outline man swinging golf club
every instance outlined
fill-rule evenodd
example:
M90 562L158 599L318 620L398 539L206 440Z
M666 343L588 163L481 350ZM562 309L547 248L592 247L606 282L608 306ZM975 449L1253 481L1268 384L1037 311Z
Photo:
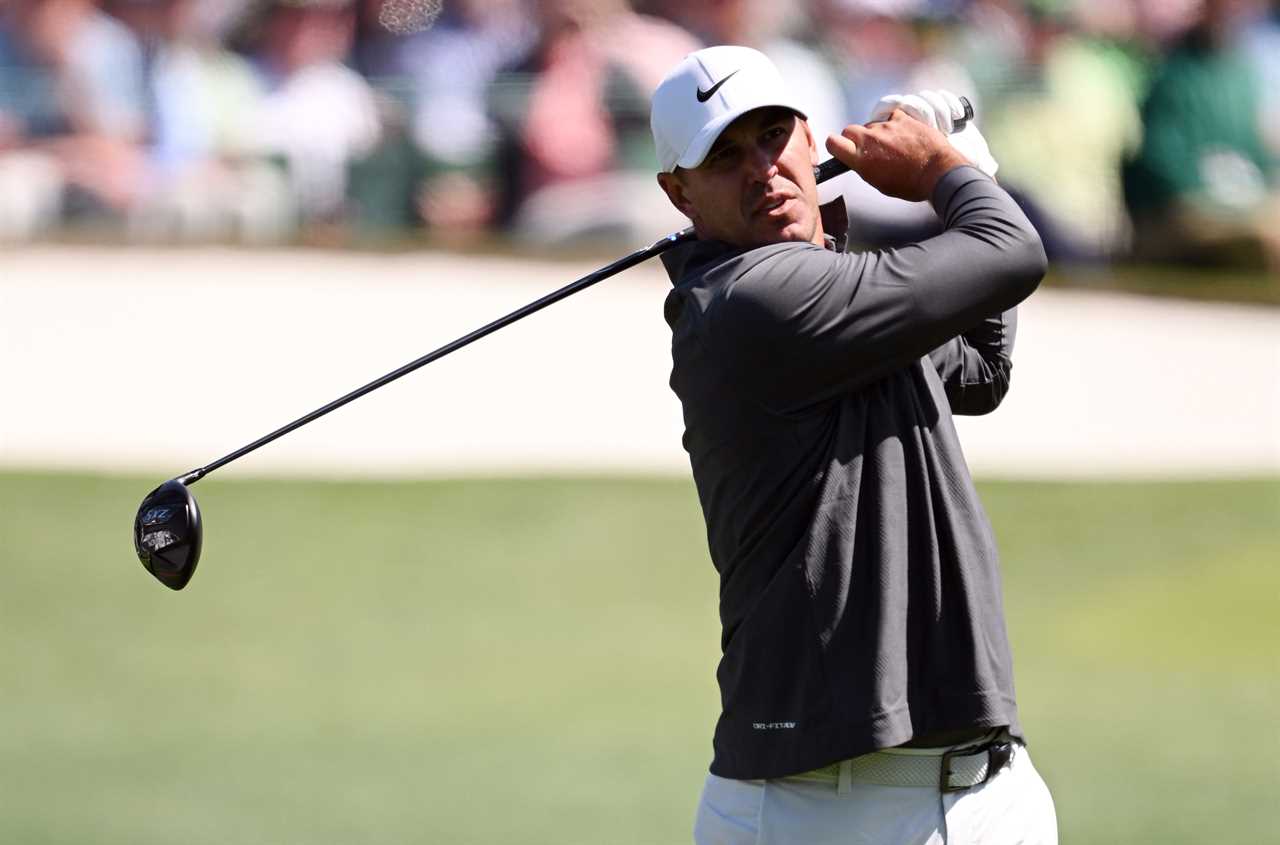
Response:
M693 832L698 843L829 843L1057 843L1053 801L1028 757L1017 713L995 542L961 452L951 414L984 414L997 408L1009 386L1015 305L1034 291L1046 268L1042 244L1022 212L990 177L996 167L973 123L949 139L965 111L960 99L940 91L883 100L871 125L852 125L826 140L827 149L880 192L906 200L930 200L944 226L940 235L903 248L860 254L843 253L843 205L819 208L814 173L819 153L801 108L767 57L745 47L712 47L689 55L663 81L653 96L651 123L662 171L657 181L699 236L662 254L674 286L664 306L673 333L671 386L682 402L690 459L720 585L723 656L718 671L722 708Z

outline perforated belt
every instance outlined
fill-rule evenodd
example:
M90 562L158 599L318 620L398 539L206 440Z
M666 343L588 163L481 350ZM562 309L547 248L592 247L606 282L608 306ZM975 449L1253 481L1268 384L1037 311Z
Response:
M867 754L795 776L792 779L837 783L844 779L851 783L915 787L935 787L944 793L963 791L986 782L1009 764L1014 756L1016 744L1002 732L997 737L969 745L942 749L890 749Z

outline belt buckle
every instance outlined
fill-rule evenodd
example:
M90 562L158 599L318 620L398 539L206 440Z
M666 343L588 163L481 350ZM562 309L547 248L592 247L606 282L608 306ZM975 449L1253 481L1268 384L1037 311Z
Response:
M1002 738L968 747L948 750L941 756L939 783L940 792L946 794L964 791L987 782L1008 764L1012 756L1012 741ZM959 786L952 786L950 782L952 757L974 756L985 751L988 756L987 771L982 781L975 784Z

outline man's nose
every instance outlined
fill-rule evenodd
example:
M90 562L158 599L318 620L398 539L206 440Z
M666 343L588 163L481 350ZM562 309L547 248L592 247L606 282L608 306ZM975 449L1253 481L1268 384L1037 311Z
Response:
M777 160L772 150L761 146L752 147L745 159L745 164L748 173L753 180L764 182L768 182L778 173Z

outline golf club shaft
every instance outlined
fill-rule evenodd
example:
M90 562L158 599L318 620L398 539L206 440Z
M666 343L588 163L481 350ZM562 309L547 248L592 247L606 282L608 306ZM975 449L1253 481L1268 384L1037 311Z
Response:
M690 228L666 236L650 246L630 254L424 355L405 365L299 418L253 442L211 463L178 477L183 484L191 484L219 468L373 391L500 329L629 268L660 254L678 244L696 238L694 231Z
M183 485L190 485L216 470L333 411L373 391L500 329L610 277L658 255L679 244L697 238L692 227L666 236L647 247L632 253L463 336L313 411L211 463L176 477ZM848 170L847 166L835 159L831 159L814 169L817 181L822 182Z

